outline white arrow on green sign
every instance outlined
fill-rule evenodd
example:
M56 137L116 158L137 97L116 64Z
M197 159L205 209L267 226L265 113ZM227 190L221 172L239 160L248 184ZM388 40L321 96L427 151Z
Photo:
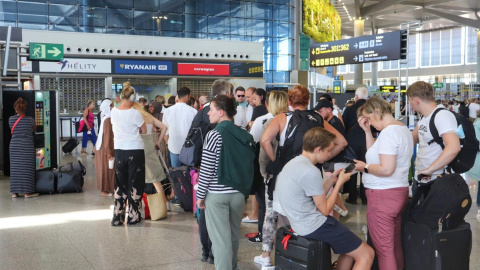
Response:
M30 42L29 45L29 52L30 60L60 60L64 58L64 48L63 44L40 43L36 43Z

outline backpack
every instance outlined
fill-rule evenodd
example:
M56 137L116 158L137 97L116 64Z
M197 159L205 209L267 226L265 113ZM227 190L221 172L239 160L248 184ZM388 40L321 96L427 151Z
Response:
M474 165L477 153L479 150L479 142L476 137L475 130L472 122L471 122L466 118L454 112L450 112L453 113L456 119L458 128L457 129L457 134L464 134L464 136L459 135L460 139L461 150L457 155L447 166L447 170L450 171L452 170L456 173L463 173L469 171ZM440 145L443 150L445 147L442 137L439 136L438 131L434 123L434 119L436 115L439 111L445 109L439 109L434 111L429 124L429 128L433 138L432 140L428 142L429 145L434 142Z
M454 229L464 222L464 217L469 211L472 203L472 199L470 194L468 185L460 174L456 173L454 174L445 174L438 177L436 179L425 184L419 185L411 201L407 206L403 215L402 224L411 221L428 226L430 229L447 230Z
M267 173L273 176L268 185L268 193L269 199L273 199L273 191L275 187L276 177L281 171L285 165L287 163L292 159L302 153L303 141L304 134L309 130L316 127L324 127L323 118L316 111L310 110L302 111L296 110L293 112L287 113L287 118L290 114L292 116L286 127L286 134L283 146L278 146L275 161L269 164L266 169Z
M459 114L466 118L467 119L469 119L469 111L468 107L464 106L459 106Z

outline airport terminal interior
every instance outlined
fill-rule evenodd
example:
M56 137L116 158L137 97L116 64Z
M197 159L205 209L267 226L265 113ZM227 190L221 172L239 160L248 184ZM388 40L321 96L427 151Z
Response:
M218 79L225 79L235 87L255 87L270 90L286 90L297 84L305 85L310 92L310 109L322 93L332 94L341 110L354 95L355 89L365 86L370 96L377 95L392 103L395 109L394 115L412 130L418 121L406 97L406 88L418 80L433 84L435 99L443 104L455 100L461 102L480 97L480 0L225 0L0 0L0 145L0 269L215 269L213 264L201 261L202 254L197 217L173 203L166 219L154 221L147 219L133 226L110 227L114 206L113 197L101 196L97 186L95 159L90 141L84 155L80 144L70 153L62 153L62 147L72 138L81 141L82 133L75 132L75 123L79 121L89 100L93 100L95 117L104 98L118 98L125 82L129 82L136 90L137 97L151 101L160 95L168 98L177 95L177 90L188 86L193 97L210 96L212 83ZM10 161L9 144L11 136L8 118L15 114L12 104L20 96L29 102L25 113L35 119L36 170L45 171L79 161L87 167L82 192L12 198L10 191ZM471 225L472 245L469 269L480 269L480 211L477 217L477 192L480 179L466 179L472 199L472 205L464 220ZM257 223L241 223L238 269L263 269L252 260L262 252L262 243L251 243L245 235L257 232ZM345 204L350 214L349 219L343 222L352 232L365 241L366 207L359 199L357 204ZM246 217L251 211L249 199L243 212ZM332 264L339 256L332 255ZM276 261L272 251L271 262Z

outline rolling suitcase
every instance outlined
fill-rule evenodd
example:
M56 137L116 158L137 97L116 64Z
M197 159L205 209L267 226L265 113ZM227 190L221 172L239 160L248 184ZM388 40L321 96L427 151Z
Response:
M62 150L65 154L70 153L78 146L79 142L79 141L72 138L71 138L62 146Z
M289 226L278 228L275 243L275 269L286 270L324 270L331 270L331 251L330 246L326 243L319 241L305 238L294 233Z
M469 270L469 259L472 247L472 234L469 223L464 222L456 228L447 231L433 230L425 225L412 222L406 222L404 230L404 244L405 270L413 269L432 270L448 270L452 269L459 270Z
M57 193L62 193L81 192L83 187L84 181L84 176L86 172L85 168L80 161L76 161L78 162L69 163L65 166L60 167L57 176Z
M46 170L42 170L44 171L36 171L36 177L35 190L37 193L44 194L52 194L56 192L57 188L57 182L56 173L52 171Z
M190 212L194 209L192 205L193 197L192 186L190 176L190 170L185 166L180 167L169 170L161 153L159 152L160 159L165 169L167 177L172 185L174 191L176 195L181 207L183 208L185 212Z

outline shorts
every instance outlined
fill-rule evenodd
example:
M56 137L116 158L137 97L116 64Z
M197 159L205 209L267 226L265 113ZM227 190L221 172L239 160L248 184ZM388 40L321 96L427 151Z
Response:
M343 224L334 218L330 216L328 216L324 224L312 233L304 236L303 237L322 241L328 243L331 247L335 254L343 254L351 252L355 250L362 244L362 240L356 235L351 231Z

